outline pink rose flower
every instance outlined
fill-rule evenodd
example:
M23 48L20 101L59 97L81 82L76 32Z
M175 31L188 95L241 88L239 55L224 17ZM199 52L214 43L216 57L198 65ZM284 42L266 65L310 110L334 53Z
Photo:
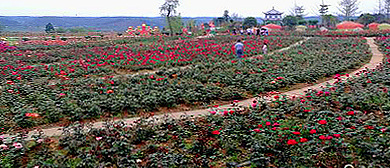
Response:
M13 143L13 146L18 149L23 147L21 143L15 143L17 142Z

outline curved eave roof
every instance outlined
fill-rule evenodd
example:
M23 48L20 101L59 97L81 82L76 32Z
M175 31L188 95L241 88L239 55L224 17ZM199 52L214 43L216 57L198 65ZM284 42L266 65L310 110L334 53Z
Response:
M268 13L262 12L266 15L281 15L285 13L281 12L283 13Z
M269 15L280 15L284 13L282 12L280 12L274 9L273 9L269 11L264 13L264 12L262 13Z

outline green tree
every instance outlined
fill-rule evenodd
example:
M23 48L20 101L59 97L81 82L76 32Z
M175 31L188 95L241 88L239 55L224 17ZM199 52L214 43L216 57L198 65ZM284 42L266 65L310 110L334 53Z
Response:
M360 13L361 12L358 12L359 7L359 3L358 0L341 0L339 3L339 10L344 17L344 20L350 21L351 17L356 15Z
M181 33L182 30L184 25L183 24L182 17L180 15L180 14L177 16L171 17L171 27L170 29L174 30L170 32Z
M382 14L373 14L375 15L371 15L375 17L375 22L380 23L385 23L386 21L386 15Z
M322 16L323 25L329 27L335 27L338 21L337 17L330 14Z
M59 33L66 33L67 30L66 29L62 27L58 27L57 29L56 27L56 32Z
M254 27L257 26L257 22L256 18L252 17L248 17L244 19L243 26L246 28Z
M296 17L291 15L287 15L289 16L284 17L282 21L283 25L287 26L291 28L297 25L298 25L298 23L299 19Z
M364 14L363 14L359 16L358 21L358 22L362 24L367 25L371 23L375 22L376 18L372 15L368 13Z
M2 33L3 27L1 23L0 24L0 33Z
M196 24L196 20L190 19L192 20L188 20L186 24L186 28L187 27L189 31L194 32L195 30Z
M215 25L215 26L219 27L223 25L225 23L225 19L223 17L219 17L217 18L213 18L212 22L213 21Z
M165 17L166 17L170 30L171 37L172 35L173 37L173 30L171 21L171 17L175 14L176 14L176 9L179 5L179 1L177 0L165 0L165 2L160 8L160 14Z
M225 22L233 22L232 18L229 16L229 11L227 10L225 10L223 16L223 20L224 18Z
M302 19L303 20L298 20L298 25L306 25L308 22L307 21Z
M317 20L310 20L308 21L309 25L316 25L320 22Z
M83 27L75 27L73 28L69 28L68 31L72 33L83 33L89 31Z
M54 26L50 23L49 22L46 26L45 31L47 33L51 33L55 31Z

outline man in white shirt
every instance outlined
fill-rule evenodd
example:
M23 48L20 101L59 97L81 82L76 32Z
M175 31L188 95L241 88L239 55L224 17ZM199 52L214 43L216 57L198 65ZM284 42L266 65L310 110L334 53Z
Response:
M243 54L243 48L244 46L242 42L241 44L241 40L238 40L236 44L235 43L235 48L236 54L238 59L241 59Z

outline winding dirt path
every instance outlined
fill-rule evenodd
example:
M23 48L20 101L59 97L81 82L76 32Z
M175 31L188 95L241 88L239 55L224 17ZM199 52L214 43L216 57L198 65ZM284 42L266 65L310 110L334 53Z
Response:
M375 69L378 64L382 63L384 57L382 53L378 50L378 46L375 43L373 38L367 38L368 44L370 47L373 55L369 63L357 70L352 73L349 78L356 77L356 73L360 72L366 69ZM154 119L158 119L160 120L168 117L177 119L183 116L191 116L195 117L197 116L210 114L208 109L204 109L202 110L188 111L172 113L168 113L160 115L154 117ZM304 95L307 90L312 89L319 89L329 84L333 84L335 81L334 79L316 85L295 90L282 93L279 95L294 96L299 96ZM57 127L53 128L49 128L40 130L46 135L50 137L55 136L61 136L63 127ZM252 103L255 98L244 100L237 103L241 106L247 107ZM131 118L118 120L115 121L123 121L126 123L131 124L140 119L139 116L135 118ZM91 124L95 128L103 127L105 122L97 122ZM39 131L32 131L27 135L29 140L32 135L37 135ZM230 104L225 106L221 106L220 108L230 108ZM294 45L298 45L304 42L302 41ZM9 137L9 135L2 135L5 137ZM288 48L294 47L293 45ZM347 77L342 78L345 80ZM286 50L285 48L281 50Z

